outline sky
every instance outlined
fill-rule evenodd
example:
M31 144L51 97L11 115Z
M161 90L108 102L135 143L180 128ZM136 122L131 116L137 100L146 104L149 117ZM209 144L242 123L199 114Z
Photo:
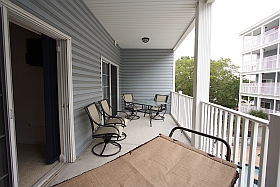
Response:
M238 35L243 31L280 10L280 0L216 0L212 6L212 21L211 54L211 60L218 60L222 57L223 58L230 58L233 64L241 67L241 61L242 41L242 37ZM194 28L193 30L182 43L175 52L175 60L179 59L182 56L194 56Z

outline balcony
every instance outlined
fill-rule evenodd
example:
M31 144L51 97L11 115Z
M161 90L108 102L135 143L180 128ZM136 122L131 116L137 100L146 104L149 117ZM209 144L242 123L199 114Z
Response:
M276 27L267 31L263 34L263 44L266 44L274 41L278 39L278 27Z
M242 83L241 87L241 91L240 93L252 94L259 95L275 96L279 96L280 92L279 90L280 88L280 83L259 83L261 84L255 83ZM259 90L258 88L259 86Z
M249 72L260 71L275 70L280 68L280 55L277 60L277 55L271 55L273 56L265 57L264 56L262 63L260 63L260 59L253 60L251 61L243 62L242 67L242 72Z
M239 111L243 112L244 113L248 113L252 110L257 110L257 106L245 104L243 102L239 107ZM259 110L263 110L264 112L269 114L272 113L279 113L280 111L275 110L271 109L263 108L261 106Z
M257 181L259 186L264 186L266 180L267 164L268 149L269 121L254 117L247 114L207 102L201 102L200 106L201 114L202 132L225 139L232 147L231 161L236 164L240 165L243 169L239 169L240 178L237 182L237 186L252 186ZM94 156L91 152L92 145L85 151L75 163L69 164L65 170L59 174L59 175L51 184L55 184L91 169L99 166L121 155L151 139L160 133L168 135L171 129L177 125L189 128L192 128L192 124L193 98L176 92L171 92L171 114L166 114L166 121L153 121L153 127L149 127L149 121L148 117L141 116L140 120L131 121L129 125L126 129L128 136L126 140L122 142L123 147L122 152L117 156L102 158ZM215 156L220 157L225 154L225 148L216 142L210 141L203 138L199 138L199 149L215 155ZM190 134L183 134L177 133L174 137L188 144L190 139L195 138ZM255 174L255 168L258 168L258 175Z
M243 51L249 50L254 48L260 46L261 40L261 36L260 34L255 36L250 36L245 39L243 45Z

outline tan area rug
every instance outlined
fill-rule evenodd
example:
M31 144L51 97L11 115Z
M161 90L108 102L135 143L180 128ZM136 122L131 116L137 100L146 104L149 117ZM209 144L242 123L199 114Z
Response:
M156 186L205 186L210 187L232 186L236 181L238 177L238 173L236 171L237 166L219 158L209 156L205 153L192 147L174 140L168 137L161 135L144 144L124 155L95 169L89 171L82 174L57 185L58 187L81 186L87 186L106 187L110 186L135 187L139 186L143 187Z

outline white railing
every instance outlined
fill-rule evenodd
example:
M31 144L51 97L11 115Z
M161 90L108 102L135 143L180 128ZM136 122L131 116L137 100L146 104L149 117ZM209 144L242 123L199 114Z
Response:
M192 129L192 122L193 98L189 96L182 94L174 92L171 92L171 114L173 117L173 118L180 126ZM191 137L191 135L192 134L188 133L187 134Z
M249 39L247 39L244 41L243 48L244 51L251 49L255 47L258 47L260 44L261 35L256 35L258 36L250 36Z
M275 83L261 83L260 86L260 94L267 95L274 95L275 85Z
M276 88L276 96L280 96L280 83L277 83Z
M272 29L271 29L263 34L263 44L266 44L270 42L274 41L278 39L278 29L274 28Z
M276 87L275 88L275 83L259 83L261 84L255 83L242 83L241 88L241 93L256 94L268 95L273 96L279 96L280 92L280 84L278 83L276 83ZM258 86L260 87L259 92L258 91Z
M241 104L239 107L239 111L245 113L247 113L251 111L252 110L257 110L257 106L250 105L246 104Z
M260 63L260 59L253 60L251 61L243 62L242 65L242 72L250 72L264 70L272 70L279 69L280 67L280 55L277 60L277 55L271 55L273 56L265 57L263 58L262 63L261 65Z
M247 93L258 94L258 83L242 83L241 88L241 93Z
M259 68L259 62L260 60L258 59L256 59L251 61L245 62L243 62L242 67L242 72L248 72L257 71Z
M263 58L263 62L260 70L271 70L279 68L279 64L277 64L277 55L271 55L273 56L265 57Z
M231 159L232 162L242 167L239 171L240 175L237 186L254 186L254 179L258 180L258 186L265 186L265 177L266 172L268 139L269 130L268 125L269 121L265 120L240 112L207 102L201 102L201 122L202 132L222 138L226 140L232 148ZM192 97L187 96L173 92L171 92L171 114L175 120L179 123L180 126L191 128L192 108ZM200 140L200 149L207 152L215 155L218 157L225 156L226 152L224 147L218 143L202 138ZM255 168L259 168L259 174L255 177ZM246 167L248 167L248 172L247 172Z
M252 110L261 110L268 114L273 113L279 113L280 111L271 109L264 108L260 107L261 108L257 109L257 106L249 105L245 103L242 103L239 107L239 111L244 113L248 113Z

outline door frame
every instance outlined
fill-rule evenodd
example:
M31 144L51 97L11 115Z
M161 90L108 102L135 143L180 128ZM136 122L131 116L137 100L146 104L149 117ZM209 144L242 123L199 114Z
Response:
M10 43L9 26L9 22L12 22L29 30L44 34L56 39L58 45L57 50L58 72L57 70L58 78L59 116L60 142L61 153L60 157L60 161L69 162L74 162L76 159L74 131L73 98L72 66L72 46L71 37L58 30L52 26L36 17L28 12L9 1L4 1L0 1L0 5L3 9L3 20L4 54L4 62L5 76L7 100L9 139L9 149L11 161L11 175L13 186L18 186L18 172L17 159L16 136L15 130L14 109L13 97L12 76Z
M102 98L103 98L102 79L102 75L103 73L102 68L102 64L103 62L109 64L109 80L110 94L109 92L110 100L110 105L112 104L111 101L111 93L112 95L111 90L111 65L112 65L116 66L117 70L117 110L119 110L119 65L117 65L117 64L113 62L101 55L100 59L101 71L101 90Z

